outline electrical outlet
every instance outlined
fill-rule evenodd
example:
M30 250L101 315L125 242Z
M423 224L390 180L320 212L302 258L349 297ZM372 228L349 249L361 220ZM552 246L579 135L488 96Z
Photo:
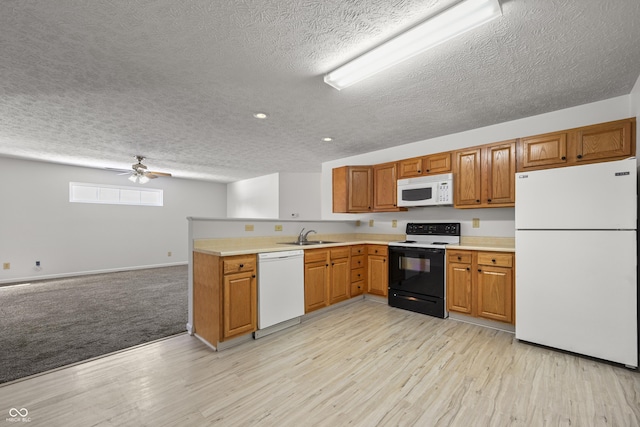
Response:
M479 228L480 226L480 219L478 218L473 218L472 221L472 228Z
M36 267L40 267L41 266L41 262L39 261L35 261L35 263Z
M4 263L3 264L3 269L5 270L9 270L10 268L10 263L8 262Z
M246 224L245 227L245 231L254 231L254 225L252 224Z
M172 252L170 251L168 251L167 256L170 257L172 256Z
M356 220L355 225L357 226L355 227L359 227L361 226L361 222L360 220Z
M397 228L397 220L392 220L392 225L391 223L392 228Z
M374 221L375 220L371 219L369 221L369 227L373 227L374 225Z
M283 226L281 225L275 225L275 231L283 231Z

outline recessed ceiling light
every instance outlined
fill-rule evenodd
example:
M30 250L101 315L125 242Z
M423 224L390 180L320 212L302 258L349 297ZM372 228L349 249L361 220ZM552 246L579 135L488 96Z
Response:
M253 116L258 119L265 119L269 116L265 113L259 112L255 113L254 112Z
M330 142L334 140L333 139L332 137L326 137L322 138L322 141L326 142Z

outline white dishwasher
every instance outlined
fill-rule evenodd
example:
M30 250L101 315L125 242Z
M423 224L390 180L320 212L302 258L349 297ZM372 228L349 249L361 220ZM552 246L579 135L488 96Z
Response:
M299 250L264 253L258 253L258 331L254 333L255 339L299 323L299 317L304 315L304 250Z

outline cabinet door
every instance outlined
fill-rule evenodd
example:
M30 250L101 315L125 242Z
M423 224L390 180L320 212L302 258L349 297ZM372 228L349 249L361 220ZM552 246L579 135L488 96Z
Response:
M451 262L448 264L447 279L447 310L468 314L472 314L472 272L470 263L459 263Z
M576 144L576 161L580 162L630 156L632 151L631 146L631 120L625 120L600 124L577 129Z
M328 264L326 260L305 263L304 285L305 289L305 314L312 311L328 306Z
M511 268L498 267L478 265L477 292L477 316L504 322L513 323L512 309L513 305L513 277Z
M416 177L422 175L422 158L412 158L410 159L406 159L399 162L398 171L398 178L401 179Z
M560 166L567 163L567 144L568 136L566 132L560 132L528 137L520 139L520 159L518 169L520 171L537 169L552 166Z
M367 262L368 266L368 293L387 297L388 292L388 271L387 256L370 255Z
M223 328L223 334L224 338L228 338L252 332L256 330L257 326L257 306L256 281L254 272L248 271L224 276L223 297L224 305Z
M483 186L484 188L483 201L490 205L509 205L513 206L515 203L515 174L516 170L515 147L515 141L503 143L487 146L485 149L485 167L483 171Z
M461 151L456 152L456 174L454 179L455 199L454 206L467 206L480 205L481 201L481 148Z
M349 295L351 280L351 274L349 266L349 258L342 258L340 259L332 260L330 268L330 304L332 304L348 299Z
M447 173L450 173L452 170L451 157L452 155L450 151L445 153L440 153L427 156L424 158L422 163L424 168L423 170L423 174L428 175Z
M372 210L372 187L373 183L372 176L372 168L368 166L362 167L349 167L348 172L348 212L367 212Z
M374 194L374 211L397 211L397 176L396 172L397 168L397 164L395 162L373 166L374 180L373 184Z

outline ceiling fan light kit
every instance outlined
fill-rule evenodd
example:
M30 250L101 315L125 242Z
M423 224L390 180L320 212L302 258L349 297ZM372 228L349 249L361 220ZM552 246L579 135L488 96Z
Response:
M502 15L501 6L498 0L465 0L428 19L405 32L369 51L325 75L324 82L339 90L343 89L366 78L468 31L492 20Z
M162 176L165 177L172 177L171 173L160 172L154 171L147 171L147 166L141 163L145 158L142 156L136 155L138 156L134 156L138 163L132 165L132 171L124 172L131 175L127 178L132 182L140 184L144 184L150 181L150 179L154 179Z

